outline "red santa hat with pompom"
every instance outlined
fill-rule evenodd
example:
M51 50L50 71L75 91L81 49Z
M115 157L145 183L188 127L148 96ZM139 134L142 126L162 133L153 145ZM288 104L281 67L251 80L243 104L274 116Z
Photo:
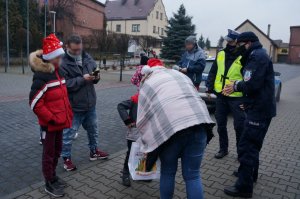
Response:
M53 34L50 34L50 35L45 38L44 37L43 44L43 59L46 60L50 60L62 55L65 53L62 47L63 43Z
M147 75L153 72L154 70L166 68L162 65L164 65L162 61L159 59L153 58L148 60L148 64L142 68L141 74L143 75Z

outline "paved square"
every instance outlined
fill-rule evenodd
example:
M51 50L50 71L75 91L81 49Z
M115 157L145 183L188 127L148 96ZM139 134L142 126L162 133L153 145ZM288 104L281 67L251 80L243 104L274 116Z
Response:
M103 83L97 86L98 100L97 111L99 115L100 135L100 142L103 149L113 154L109 161L101 161L92 163L88 162L88 155L87 140L84 130L79 132L79 137L74 144L74 160L80 168L77 172L65 173L60 164L58 170L59 174L65 177L69 185L67 189L65 198L112 198L133 198L144 199L159 198L159 185L157 181L149 183L134 182L131 188L124 188L120 182L120 173L124 157L125 139L125 128L118 116L116 106L120 101L126 99L137 90L129 84L129 76L125 76L125 83L117 83L117 74L109 73L105 75ZM0 170L0 198L49 198L44 192L40 165L42 147L38 145L38 128L35 117L30 111L27 98L30 84L30 77L24 76L0 74L0 155L1 159ZM253 198L265 199L286 198L296 199L300 198L300 136L299 132L300 126L300 67L296 67L284 65L278 65L275 69L281 72L284 80L282 100L278 105L278 116L273 120L260 157L261 163L258 182L255 186L255 193ZM230 119L228 126L230 134L230 154L222 160L217 160L212 157L218 149L218 135L214 138L211 144L207 147L201 170L205 193L205 198L231 198L224 195L223 187L234 183L235 179L232 174L238 165L235 147L232 120ZM185 187L179 171L176 183L175 198L185 198Z

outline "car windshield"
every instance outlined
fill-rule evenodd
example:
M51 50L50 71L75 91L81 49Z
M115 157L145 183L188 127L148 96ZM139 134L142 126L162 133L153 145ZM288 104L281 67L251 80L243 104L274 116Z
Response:
M213 61L206 61L206 66L203 72L203 73L208 74L213 64Z

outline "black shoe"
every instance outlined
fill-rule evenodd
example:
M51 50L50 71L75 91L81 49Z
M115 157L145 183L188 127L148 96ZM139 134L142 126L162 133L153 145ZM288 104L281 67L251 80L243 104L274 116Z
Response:
M53 183L56 183L59 187L63 188L67 187L67 183L63 180L57 176L55 176L53 180Z
M46 192L50 195L54 197L63 197L64 195L64 193L63 188L60 187L54 182L47 181L45 185L45 192Z
M234 197L250 198L252 198L252 193L249 193L241 192L234 186L230 187L226 187L224 190L224 193L227 195Z
M121 171L122 175L121 177L122 181L122 184L127 187L130 187L131 186L130 173L128 168L123 168L123 171Z
M238 171L234 171L232 175L236 177L240 177L238 175ZM254 175L253 178L253 182L256 183L257 181L257 176Z
M228 151L220 151L216 154L215 155L216 160L217 159L221 159L226 156L228 155Z

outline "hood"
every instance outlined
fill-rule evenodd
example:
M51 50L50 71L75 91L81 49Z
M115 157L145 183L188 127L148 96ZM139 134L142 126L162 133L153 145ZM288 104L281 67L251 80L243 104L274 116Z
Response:
M29 59L29 61L32 71L35 72L53 73L55 70L55 66L50 63L45 62L41 57L43 53L43 51L42 50L38 50L30 54Z

